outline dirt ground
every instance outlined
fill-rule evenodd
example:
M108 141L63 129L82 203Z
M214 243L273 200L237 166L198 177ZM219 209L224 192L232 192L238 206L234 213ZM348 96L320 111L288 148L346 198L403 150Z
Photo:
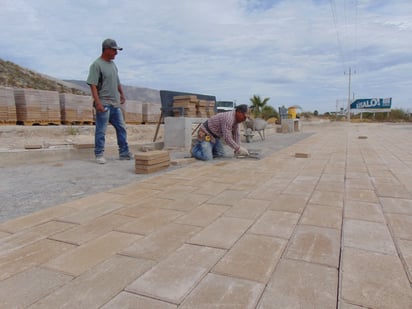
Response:
M94 125L74 126L16 126L10 125L0 126L0 151L5 151L23 149L27 146L32 145L41 145L43 149L54 147L77 144L94 144ZM130 144L153 142L157 127L156 123L146 125L127 125L128 139ZM113 127L109 126L107 130L106 141L107 146L116 145L116 136ZM156 141L163 141L163 125L160 125Z

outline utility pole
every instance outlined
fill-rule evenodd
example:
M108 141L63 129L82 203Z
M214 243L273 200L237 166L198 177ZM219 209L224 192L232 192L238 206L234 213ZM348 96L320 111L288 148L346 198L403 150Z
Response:
M350 110L351 100L350 96L351 92L350 87L351 89L351 69L349 66L349 76L348 93L348 100L347 104L348 118L349 123L350 121Z

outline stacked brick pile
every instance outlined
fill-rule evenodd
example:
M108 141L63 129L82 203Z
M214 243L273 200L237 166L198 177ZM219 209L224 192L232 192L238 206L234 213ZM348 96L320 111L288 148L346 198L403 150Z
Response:
M72 94L62 93L60 96L60 100L61 120L63 124L89 124L93 122L93 107L92 98L89 96L76 95Z
M168 151L158 150L160 151L154 151L142 152L135 155L135 170L136 174L147 174L159 171L166 168L170 166L170 156Z
M142 109L143 117L143 123L148 124L154 124L158 122L159 120L160 115L161 111L161 104L151 103L143 103Z
M14 96L14 92L13 88L4 87L0 87L0 123L15 124L17 120L16 113L16 109Z
M196 95L187 95L185 96L177 96L173 97L173 110L174 116L182 116L195 118L198 117L211 117L214 113L214 106L215 102L206 100L199 100Z
M215 101L203 100L199 100L198 111L198 117L205 118L207 117L208 118L214 115L215 113L214 114Z
M125 116L125 122L129 124L142 124L143 122L143 113L142 115L143 107L143 103L139 101L133 100L127 100L123 107L124 112Z
M14 93L16 109L17 123L24 124L61 124L61 119L59 97L59 93L55 91L51 91L30 89L14 89Z

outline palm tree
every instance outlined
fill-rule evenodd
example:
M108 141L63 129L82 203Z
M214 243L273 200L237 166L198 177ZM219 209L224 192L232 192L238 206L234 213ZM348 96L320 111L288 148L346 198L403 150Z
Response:
M253 97L249 99L252 104L251 108L253 112L253 114L255 118L260 116L263 108L266 105L270 98L266 98L262 100L259 95L253 95Z

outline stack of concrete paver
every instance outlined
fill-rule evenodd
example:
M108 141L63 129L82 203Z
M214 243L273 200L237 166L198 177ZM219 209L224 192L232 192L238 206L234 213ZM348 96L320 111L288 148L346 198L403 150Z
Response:
M173 99L173 106L174 110L173 111L175 116L196 117L197 107L199 103L197 96L192 95L189 95L185 96L175 96Z
M123 108L125 112L125 119L126 123L131 124L142 124L143 120L142 107L143 109L143 103L139 101L135 100L127 100L125 104L124 103Z
M62 93L60 97L61 120L63 124L88 124L93 122L93 109L92 98L89 96L85 96L72 94Z
M152 151L139 153L135 155L135 170L136 174L147 174L159 171L169 167L170 163L170 156L168 151L158 150L160 151Z
M24 124L61 124L61 119L59 93L56 91L52 91L29 89L14 89L14 94L16 107L17 123Z
M215 102L207 100L201 100L195 95L184 95L182 96L175 96L173 99L173 104L174 112L173 110L175 116L196 117L211 117L214 113L214 108Z
M215 101L205 100L199 100L198 114L198 117L204 118L206 117L208 118L214 115L215 113L214 114Z
M161 111L161 104L153 103L143 103L142 109L143 117L143 123L148 124L153 124L158 122L159 120L160 115Z
M4 87L0 87L0 123L4 123L15 124L17 120L16 111L15 101L14 96L14 92L13 88Z

